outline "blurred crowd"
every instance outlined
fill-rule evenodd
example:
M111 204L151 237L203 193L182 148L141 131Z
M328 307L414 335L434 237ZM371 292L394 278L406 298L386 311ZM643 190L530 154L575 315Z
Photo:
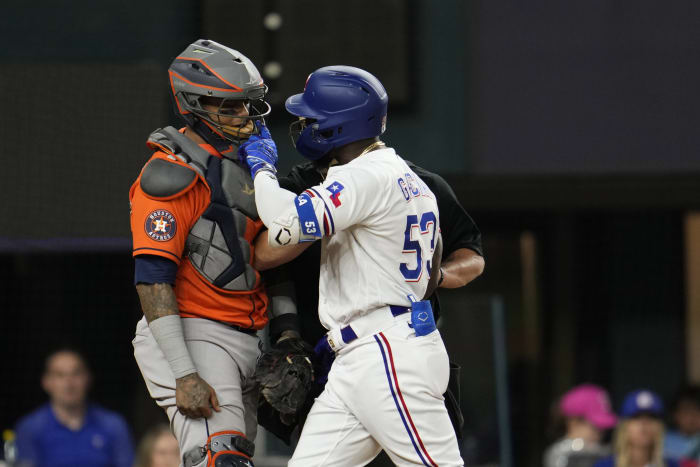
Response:
M0 465L18 467L176 467L180 465L178 444L167 424L153 426L143 437L135 454L129 427L123 417L90 401L88 395L91 382L91 374L84 357L74 349L61 349L50 354L46 360L41 382L42 387L48 396L48 401L20 419L13 430L6 430L3 434L3 460Z
M659 395L649 389L638 389L627 394L615 413L606 389L593 384L584 384L572 388L558 400L554 409L553 435L556 440L544 451L543 466L549 467L700 467L700 385L684 385L675 396L667 405ZM73 349L62 349L49 354L40 383L50 400L20 419L13 430L4 432L4 465L18 467L64 466L79 467L178 467L180 458L177 442L167 424L154 425L143 437L134 452L130 431L123 417L90 401L88 397L91 375L84 357Z
M700 464L700 385L687 385L679 389L665 411L665 403L658 394L648 389L633 390L624 397L617 413L613 411L607 390L592 384L584 384L573 388L563 395L556 405L554 422L557 439L545 451L543 461L545 467L696 467Z

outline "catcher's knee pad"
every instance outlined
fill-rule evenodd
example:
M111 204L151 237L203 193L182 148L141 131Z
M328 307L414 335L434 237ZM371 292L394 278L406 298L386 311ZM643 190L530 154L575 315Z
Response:
M241 433L237 431L221 431L210 435L205 446L193 448L183 456L184 467L253 467L254 465L250 459L254 454L255 447L253 442L249 440Z

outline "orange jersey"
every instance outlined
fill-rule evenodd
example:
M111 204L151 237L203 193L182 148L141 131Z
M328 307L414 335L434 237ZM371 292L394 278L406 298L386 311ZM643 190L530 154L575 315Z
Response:
M133 255L155 255L167 258L177 263L178 269L174 289L181 317L207 318L246 328L261 329L268 323L267 313L268 299L259 273L255 273L256 279L254 289L244 291L230 291L219 288L204 278L183 254L187 237L192 227L210 204L210 187L198 173L190 186L177 195L169 198L154 198L145 193L140 187L141 173L130 189L131 217L131 227L133 242ZM238 233L250 243L250 264L254 256L253 240L264 227L262 221L247 218L245 232ZM189 167L186 163L171 160L165 152L155 152L149 161L158 158L163 159L170 163ZM221 157L210 145L199 145L214 156Z

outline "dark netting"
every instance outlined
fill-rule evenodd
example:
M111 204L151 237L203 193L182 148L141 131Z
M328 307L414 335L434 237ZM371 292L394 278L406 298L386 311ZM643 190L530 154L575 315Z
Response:
M202 1L204 36L217 38L221 43L234 45L236 49L249 56L259 68L270 88L267 100L279 106L288 96L302 91L305 80L312 71L323 66L343 64L366 69L379 78L388 92L392 108L408 104L416 97L413 85L416 66L423 58L417 56L412 27L410 2L398 0L358 0L340 5L336 2L313 0L281 1L275 2L273 11L279 14L283 22L279 29L266 29L259 26L264 23L266 8L264 2L255 2L220 0ZM247 21L240 21L241 10L246 10Z
M129 236L129 216L128 189L149 155L145 142L151 131L167 124L170 102L167 93L167 77L162 67L154 64L7 64L0 68L0 91L4 100L4 110L0 114L0 155L2 162L0 176L3 198L0 208L0 239L84 238L88 237L125 238Z

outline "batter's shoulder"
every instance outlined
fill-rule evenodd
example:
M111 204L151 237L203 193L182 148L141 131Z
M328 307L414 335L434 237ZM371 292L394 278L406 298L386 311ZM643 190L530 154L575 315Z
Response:
M365 164L353 164L355 165L346 164L337 168L333 173L329 172L326 181L345 181L360 190L373 193L379 193L384 189L391 184L391 172L388 168L375 165Z

